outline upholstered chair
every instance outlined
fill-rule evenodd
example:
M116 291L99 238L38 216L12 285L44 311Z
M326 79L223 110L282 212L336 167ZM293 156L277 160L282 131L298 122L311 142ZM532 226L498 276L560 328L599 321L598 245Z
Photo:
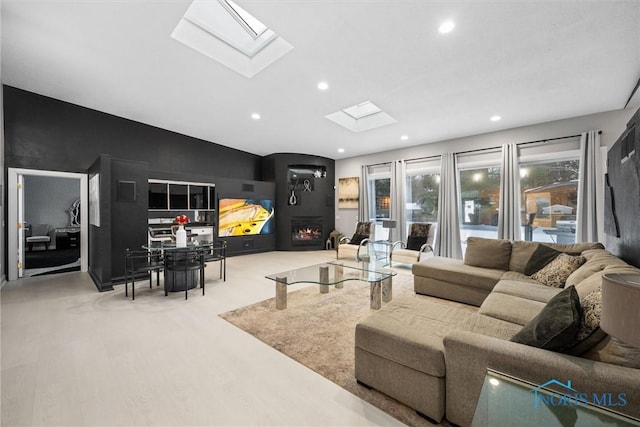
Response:
M366 244L371 240L374 229L373 222L358 222L354 233L352 237L348 237L346 236L341 238L336 249L336 253L337 259L346 258L354 258L360 261L362 256L366 255Z
M436 228L436 223L411 223L409 234L406 243L399 241L393 243L391 251L391 264L396 263L412 264L420 261L422 255L433 251L433 244Z

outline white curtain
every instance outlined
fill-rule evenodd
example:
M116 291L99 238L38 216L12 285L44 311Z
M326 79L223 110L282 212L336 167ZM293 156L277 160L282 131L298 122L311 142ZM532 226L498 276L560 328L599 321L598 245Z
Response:
M498 238L509 240L521 240L521 206L520 183L518 156L518 146L514 143L510 143L502 145L502 159L499 206L498 227Z
M600 136L597 131L582 132L580 144L580 164L578 188L577 205L576 242L598 242L598 236L597 193L601 184L598 175L598 171L600 144Z
M458 259L463 259L460 238L460 230L458 210L459 201L458 192L458 176L455 155L452 153L446 153L442 155L441 164L441 177L439 193L438 211L437 218L438 223L434 243L434 255Z
M370 217L369 208L369 197L368 174L368 165L362 165L361 167L360 186L359 184L360 189L359 204L358 221L369 221Z
M397 161L392 164L391 171L391 195L390 193L391 204L390 219L395 220L396 222L396 228L389 231L391 241L406 241L406 231L405 210L406 164L402 161Z

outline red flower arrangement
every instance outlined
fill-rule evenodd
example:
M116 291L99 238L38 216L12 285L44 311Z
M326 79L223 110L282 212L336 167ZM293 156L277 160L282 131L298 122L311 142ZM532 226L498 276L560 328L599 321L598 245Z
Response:
M185 225L185 224L189 223L189 218L185 215L177 215L175 219L176 222L181 225Z

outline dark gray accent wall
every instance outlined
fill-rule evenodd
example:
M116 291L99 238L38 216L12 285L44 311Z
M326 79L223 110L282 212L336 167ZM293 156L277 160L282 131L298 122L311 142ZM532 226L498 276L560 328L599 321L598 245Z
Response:
M147 242L148 172L146 163L112 158L107 155L101 155L90 168L90 175L99 174L99 184L100 226L91 224L89 234L89 248L90 274L100 291L111 290L113 283L121 282L124 277L124 254L127 249L138 250ZM128 184L123 188L122 183Z
M10 167L85 173L100 154L107 154L119 158L148 163L150 171L185 173L253 180L261 179L261 156L256 155L115 116L8 86L3 86L5 134L5 166Z
M331 159L303 154L289 153L277 153L264 157L263 166L263 180L275 183L277 188L276 195L276 250L317 250L317 247L293 247L291 240L291 221L297 217L321 217L323 224L323 243L328 238L328 234L335 229L335 191L334 187L335 177L335 161ZM314 180L313 191L296 191L296 205L289 205L288 200L290 196L291 186L289 182L288 168L294 165L300 165L315 166L326 169L326 177Z
M605 227L607 235L606 246L608 250L634 266L640 267L640 224L638 220L640 209L640 110L638 110L628 123L626 130L608 152L607 161L607 171L609 187L604 190L609 193L606 200L609 205L605 207ZM616 224L619 237L616 237Z

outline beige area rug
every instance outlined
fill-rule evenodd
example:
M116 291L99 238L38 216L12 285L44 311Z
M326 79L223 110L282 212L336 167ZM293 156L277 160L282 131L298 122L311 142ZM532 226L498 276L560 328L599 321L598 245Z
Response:
M432 426L433 424L418 416L414 410L395 400L375 390L369 390L357 384L354 375L354 349L355 325L373 312L369 307L369 284L364 282L346 282L343 289L330 288L329 294L320 294L317 285L288 293L288 308L284 310L275 310L275 298L227 312L219 315L224 319L373 405L406 424L410 426ZM446 304L470 308L461 304L441 300L424 296L415 296L413 289L413 276L409 274L399 274L393 278L393 298L403 295L412 295L418 298L426 298Z

